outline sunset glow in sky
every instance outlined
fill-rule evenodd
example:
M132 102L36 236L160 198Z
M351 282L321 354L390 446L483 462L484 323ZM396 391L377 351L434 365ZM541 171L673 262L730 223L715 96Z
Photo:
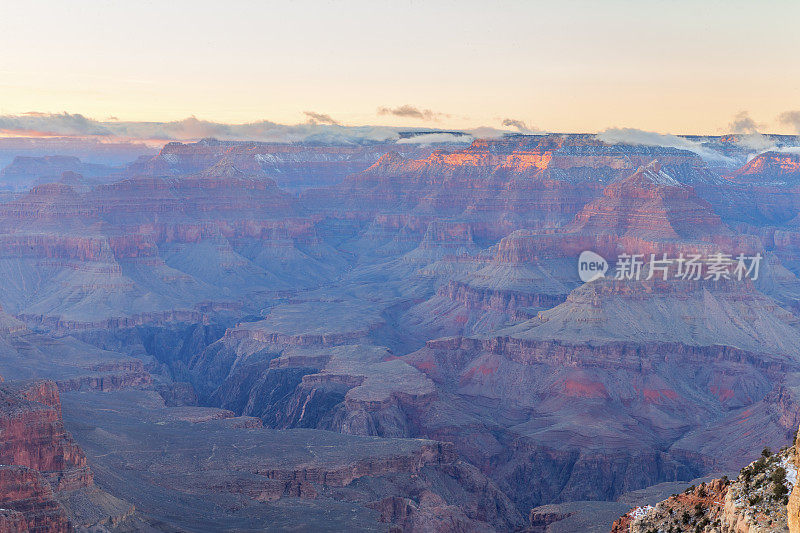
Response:
M293 124L307 121L306 111L322 114L348 125L424 126L442 128L500 127L506 118L549 131L598 131L610 127L628 127L675 133L726 133L735 114L746 111L762 131L796 133L790 125L778 122L778 114L800 109L800 31L800 1L611 0L526 2L372 1L279 2L202 0L158 2L76 1L5 2L0 19L0 116L34 111L79 113L99 120L170 121L192 116L222 122L272 121ZM402 116L378 110L409 105L423 112L421 116Z

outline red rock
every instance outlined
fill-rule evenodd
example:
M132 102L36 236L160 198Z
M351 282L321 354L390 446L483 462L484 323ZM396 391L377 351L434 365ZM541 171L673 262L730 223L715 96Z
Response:
M738 170L731 174L730 178L745 183L752 183L767 184L771 182L776 182L789 184L794 183L800 178L800 153L794 152L784 152L769 151L758 154Z
M0 531L20 531L64 532L102 527L115 527L134 516L133 507L94 486L92 473L83 452L64 428L58 389L55 382L44 380L6 382L0 385L0 432L3 436L0 449Z
M9 509L0 510L0 530L9 533L26 533L30 529L27 521L23 513Z
M0 444L0 464L20 465L42 473L56 490L72 489L92 485L92 475L83 453L65 430L62 423L58 391L55 382L35 381L18 385L13 383L6 384L0 390L0 399L2 406L0 413L0 427L4 436L3 440Z
M3 532L26 531L33 531L45 533L63 533L72 531L72 526L62 505L58 502L50 485L42 475L35 470L23 466L9 465L0 465L0 504L4 509L0 513L0 528Z

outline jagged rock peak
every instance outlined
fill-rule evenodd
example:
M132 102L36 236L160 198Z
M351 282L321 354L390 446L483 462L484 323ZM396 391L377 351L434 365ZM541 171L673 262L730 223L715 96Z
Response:
M663 170L659 160L654 160L645 166L641 166L632 174L615 181L614 184L624 184L627 186L633 186L650 188L655 187L678 187L682 188L686 186L671 176Z
M237 167L234 162L227 158L222 158L216 163L208 167L201 172L199 176L206 177L215 177L238 178L248 177L248 174Z

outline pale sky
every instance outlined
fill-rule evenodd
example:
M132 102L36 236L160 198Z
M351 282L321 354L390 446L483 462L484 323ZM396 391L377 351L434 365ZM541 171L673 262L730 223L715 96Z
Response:
M782 112L800 109L800 1L677 0L513 1L279 1L53 1L3 2L0 14L0 116L35 111L80 113L99 120L166 121L192 117L223 122L272 121L291 124L306 121L304 110L327 114L346 125L426 126L444 128L497 127L508 117L548 131L598 131L610 127L629 127L671 133L724 133L736 112L745 111L766 131L791 132L775 118ZM432 110L439 121L380 115L377 108L407 105Z

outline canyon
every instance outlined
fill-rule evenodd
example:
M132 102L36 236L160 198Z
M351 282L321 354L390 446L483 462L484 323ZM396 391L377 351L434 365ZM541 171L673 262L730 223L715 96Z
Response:
M683 138L694 150L659 145L611 143L591 134L542 134L428 144L408 134L398 141L264 143L228 141L171 142L124 164L54 154L14 158L0 174L9 191L0 204L0 362L3 437L0 448L0 529L146 531L293 530L338 531L548 531L602 509L620 517L622 502L657 502L652 487L679 487L714 474L739 472L763 447L781 448L800 426L800 203L798 137L771 136L772 149L754 153L741 136ZM709 257L759 257L759 269L744 276L682 278L650 261L694 255ZM606 276L584 283L578 275L578 256L591 250L609 263ZM725 495L719 482L701 493L681 493L676 509ZM644 258L640 278L616 278L624 255ZM607 532L612 521L591 524Z

